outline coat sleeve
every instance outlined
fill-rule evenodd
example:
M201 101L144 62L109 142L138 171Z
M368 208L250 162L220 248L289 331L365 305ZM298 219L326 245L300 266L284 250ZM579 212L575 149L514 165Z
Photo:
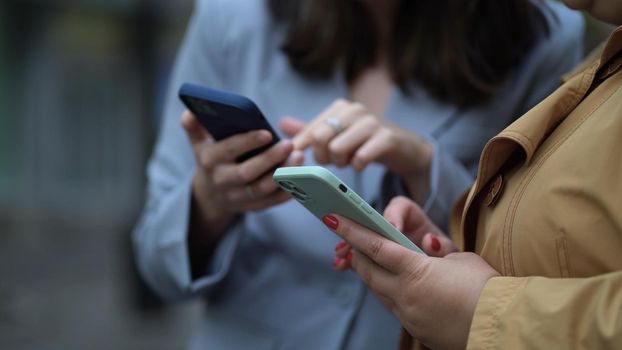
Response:
M240 224L233 227L219 244L209 263L205 268L207 272L202 278L191 280L187 243L187 233L190 211L192 178L196 163L189 143L180 124L180 117L184 108L177 96L177 91L182 82L190 82L218 87L222 87L226 72L223 58L227 56L224 43L227 28L217 10L209 6L216 1L198 1L176 61L169 86L166 103L161 123L160 132L147 172L148 182L146 205L139 223L133 233L134 251L139 271L148 284L159 294L169 300L177 300L191 297L197 294L207 292L221 281L228 272L241 230Z
M496 277L489 280L481 294L471 326L467 348L480 349L539 348L544 349L608 349L619 348L622 343L622 270L588 278L562 279L555 279L540 277Z

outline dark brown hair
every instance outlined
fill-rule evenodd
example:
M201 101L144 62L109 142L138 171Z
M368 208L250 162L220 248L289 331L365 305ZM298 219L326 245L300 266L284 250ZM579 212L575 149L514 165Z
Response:
M405 93L409 92L411 83L417 84L438 100L461 107L468 107L486 102L503 84L510 74L525 58L540 39L549 34L549 28L541 7L529 0L436 0L432 1L402 0L398 6L388 47L389 66L393 79ZM299 72L309 77L328 78L338 70L343 69L348 83L352 83L364 69L375 64L378 58L378 42L377 31L364 3L356 0L268 0L274 19L287 25L287 33L282 49L287 55L292 66Z

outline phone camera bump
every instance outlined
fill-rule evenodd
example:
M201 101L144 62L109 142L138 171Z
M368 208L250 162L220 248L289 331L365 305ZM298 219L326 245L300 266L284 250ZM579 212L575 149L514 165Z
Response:
M294 184L288 181L278 181L278 184L284 189L288 191L293 191L295 186L294 185Z
M307 198L303 195L295 191L293 191L289 193L299 201L301 202L305 202Z
M206 101L200 100L196 99L198 100L193 101L196 109L198 112L204 115L216 116L218 115L217 111L212 108Z
M298 187L297 186L293 186L293 190L298 193L304 196L308 195L307 194L305 191Z
M300 188L296 186L294 182L288 181L278 181L278 185L284 190L289 193L294 197L301 202L307 201L308 197L308 196L306 192Z

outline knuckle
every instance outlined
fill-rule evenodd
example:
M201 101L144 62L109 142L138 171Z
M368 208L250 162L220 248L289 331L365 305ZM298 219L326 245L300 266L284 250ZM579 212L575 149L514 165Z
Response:
M417 283L425 274L427 269L426 265L419 264L413 261L413 257L408 257L406 262L407 263L403 265L407 268L403 272L404 283Z
M351 106L353 109L360 110L364 110L366 109L364 105L360 102L351 102Z
M404 205L410 203L410 200L406 197L402 195L396 197L390 202L392 202L398 205Z
M325 128L317 128L312 131L311 135L311 139L314 144L325 146L328 144L331 139L331 135L330 135L323 130Z
M338 157L344 157L346 152L344 147L340 144L336 142L332 142L328 145L328 149L330 153Z
M372 238L368 243L368 251L370 255L370 258L374 259L379 255L383 248L384 244L383 240L376 238Z
M365 165L371 162L368 155L361 153L357 153L353 158L353 163L363 165Z
M339 229L339 230L344 241L349 242L350 238L352 235L352 228L351 224L345 221L340 220Z
M239 151L237 145L233 142L228 142L223 145L224 151L225 154L234 155L239 153Z
M339 98L333 102L332 106L337 107L341 107L345 106L349 103L348 100L347 100L343 98Z
M393 139L393 132L391 129L384 127L381 126L379 129L378 134L379 137L387 138L389 139Z
M212 183L217 187L223 187L226 185L228 177L221 171L216 170L212 175Z
M237 167L236 166L235 174L236 172L236 177L243 183L247 183L251 181L252 179L249 171L247 170L245 166L241 165Z
M366 285L372 285L374 280L373 278L373 274L372 274L370 269L364 268L360 268L358 272L361 278Z
M276 185L273 180L267 181L268 180L263 180L258 183L257 189L256 191L258 195L263 195L271 192L275 190L276 189Z
M203 151L199 150L197 157L198 165L203 168L209 170L211 170L214 166L213 158L210 152Z
M370 128L374 128L380 125L381 124L377 117L371 114L366 114L365 116L361 118L360 123L366 127Z

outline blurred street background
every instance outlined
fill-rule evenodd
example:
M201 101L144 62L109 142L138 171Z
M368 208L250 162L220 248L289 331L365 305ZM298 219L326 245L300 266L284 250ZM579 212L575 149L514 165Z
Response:
M192 0L159 1L139 0L0 0L0 349L182 349L200 314L200 303L192 302L172 307L163 305L140 284L132 265L130 234L142 207L144 195L144 169L156 134L162 99L171 65L192 8ZM586 37L586 50L596 45L610 28L591 24Z
M139 284L133 270L129 235L142 206L144 191L144 168L156 131L161 101L170 68L192 7L192 0L161 1L123 0L1 0L0 5L0 349L181 349L193 326L199 305L191 303L166 309Z

